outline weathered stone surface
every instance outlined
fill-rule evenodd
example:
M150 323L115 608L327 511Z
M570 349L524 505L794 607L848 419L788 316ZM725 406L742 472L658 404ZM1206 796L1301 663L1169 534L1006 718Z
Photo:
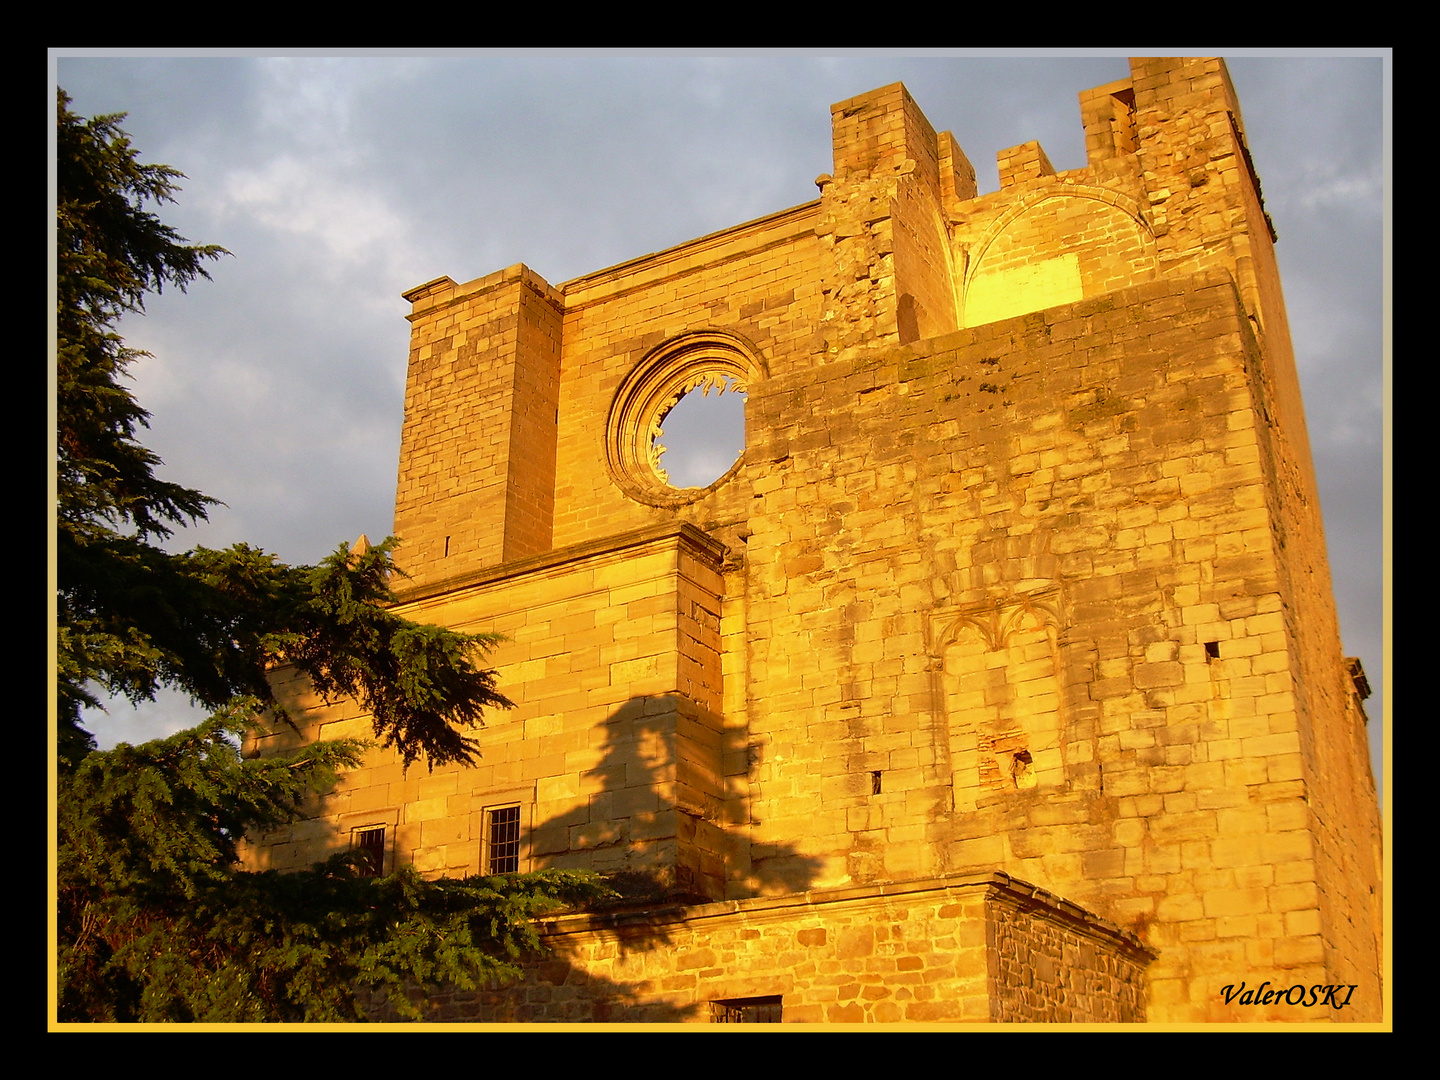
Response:
M786 1022L1378 1019L1380 1008L1380 833L1356 674L1341 655L1312 469L1271 236L1233 91L1220 60L1132 60L1130 77L1080 95L1089 165L1058 174L1035 142L1001 153L1001 190L978 196L968 160L897 83L833 106L834 166L817 201L554 287L520 265L460 286L444 277L412 291L412 343L396 515L409 617L507 636L492 658L515 711L491 716L479 767L409 777L378 753L315 807L312 819L251 846L252 866L301 866L365 828L387 828L387 861L446 875L486 871L494 808L521 808L521 867L587 867L626 875L637 895L703 905L662 916L661 948L618 921L556 924L568 977L444 1003L445 1017L706 1020L706 1001L782 999ZM747 390L745 452L734 468L705 489L672 489L656 469L652 434L680 392L723 375ZM1224 987L1354 984L1346 1008L1226 1002ZM365 730L354 704L325 705L279 676L314 734ZM1026 904L1009 885L983 902L961 885L998 870L1066 898ZM1067 937L1069 903L1138 935ZM891 900L896 882L935 884Z

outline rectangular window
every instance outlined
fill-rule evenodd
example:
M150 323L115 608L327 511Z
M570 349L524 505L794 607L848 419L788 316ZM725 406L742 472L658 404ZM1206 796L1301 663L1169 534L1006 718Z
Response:
M381 826L356 829L352 833L352 847L365 858L359 869L359 875L363 877L375 877L382 876L384 871L385 827Z
M770 996L710 1001L711 1023L782 1023L782 996Z
M485 861L486 873L493 875L518 873L520 868L521 828L521 807L516 805L486 809L487 857Z

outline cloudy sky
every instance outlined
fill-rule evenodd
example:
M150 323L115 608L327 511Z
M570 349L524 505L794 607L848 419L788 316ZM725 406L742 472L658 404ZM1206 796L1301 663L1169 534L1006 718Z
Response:
M233 253L187 294L167 293L122 327L130 344L155 354L134 367L134 388L153 419L146 441L167 462L163 475L225 501L206 524L176 537L181 546L255 543L291 562L313 562L363 532L376 539L390 533L409 334L403 291L444 274L462 282L522 261L554 284L815 198L814 177L830 171L829 104L895 81L904 81L937 130L951 130L976 167L982 192L997 189L996 152L1038 138L1058 170L1085 165L1076 93L1129 75L1124 54L1086 56L513 53L223 56L52 54L52 73L82 116L119 112L144 161L172 164L188 175L179 202L161 215L191 241L221 244ZM1316 461L1346 653L1361 656L1375 693L1368 703L1378 781L1384 695L1382 526L1386 388L1383 219L1388 180L1390 59L1377 53L1227 55L1272 219ZM103 742L137 741L185 722L174 701L137 713L123 704L90 721Z

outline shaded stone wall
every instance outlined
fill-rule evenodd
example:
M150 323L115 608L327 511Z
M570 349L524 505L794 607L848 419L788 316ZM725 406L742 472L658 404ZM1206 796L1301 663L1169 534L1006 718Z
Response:
M991 1019L996 1022L1101 1023L1130 1023L1146 1019L1143 969L1150 957L1094 931L1097 924L1093 916L1060 899L1012 879L1006 889L992 889L987 895L987 958L989 971Z

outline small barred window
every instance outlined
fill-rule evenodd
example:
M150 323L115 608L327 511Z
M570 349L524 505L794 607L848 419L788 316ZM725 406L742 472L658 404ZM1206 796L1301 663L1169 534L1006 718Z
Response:
M365 860L358 870L361 877L378 877L384 874L385 827L381 826L358 829L352 833L352 847L362 855Z
M494 875L518 873L520 869L520 806L514 805L487 810L488 852L487 873Z
M782 996L770 996L710 1001L711 1023L780 1023L782 1019Z

